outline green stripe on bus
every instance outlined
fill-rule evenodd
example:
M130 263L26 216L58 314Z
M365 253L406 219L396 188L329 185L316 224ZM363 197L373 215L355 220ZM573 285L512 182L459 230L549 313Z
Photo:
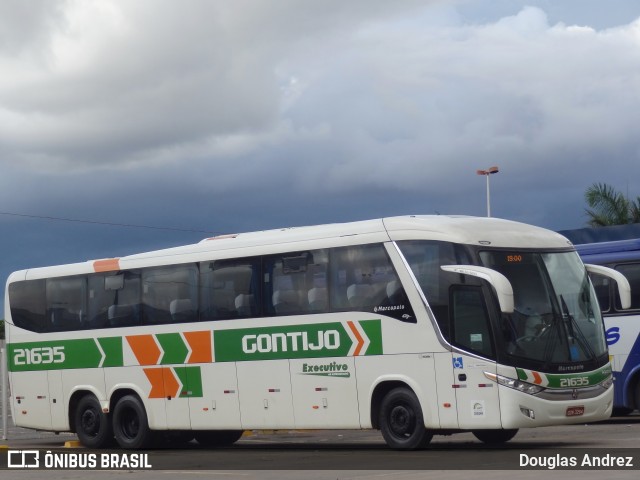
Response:
M162 334L156 334L155 336L164 353L159 364L165 365L174 364L184 364L188 355L188 349L179 333L166 333Z
M340 322L238 329L214 331L214 342L215 360L219 362L234 361L263 360L297 358L340 357L348 356L354 349L363 355L371 355L382 354L382 343L381 324L380 320L357 321L366 337L362 339L364 344L370 342L366 351L360 351L356 349L358 340L352 338L344 324Z

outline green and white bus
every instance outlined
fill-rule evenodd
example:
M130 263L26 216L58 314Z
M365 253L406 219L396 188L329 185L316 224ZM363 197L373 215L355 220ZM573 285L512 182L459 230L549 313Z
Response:
M8 277L5 300L12 411L15 425L42 430L76 432L83 445L99 449L116 443L123 448L146 448L161 434L214 446L232 444L248 429L379 429L388 445L395 449L417 449L427 444L434 435L469 431L486 443L502 443L512 438L519 428L591 422L610 417L613 397L612 379L602 318L586 270L573 246L563 236L534 226L498 219L444 216L406 216L367 221L219 236L191 245L113 259L18 271Z

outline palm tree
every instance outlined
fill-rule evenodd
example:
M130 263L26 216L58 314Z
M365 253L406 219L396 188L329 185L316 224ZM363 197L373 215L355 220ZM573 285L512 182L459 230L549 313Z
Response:
M589 218L588 224L593 227L628 224L633 223L640 223L640 196L635 200L631 200L619 192L615 191L613 187L603 183L595 183L588 188L585 193L585 198L589 206L592 210L586 209Z

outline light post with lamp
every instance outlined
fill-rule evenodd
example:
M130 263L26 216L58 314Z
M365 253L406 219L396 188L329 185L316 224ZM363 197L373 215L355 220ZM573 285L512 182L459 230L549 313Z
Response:
M490 194L489 177L491 174L495 174L499 172L498 166L493 166L485 170L477 170L477 175L484 175L486 178L487 201L487 217L491 217L490 202Z

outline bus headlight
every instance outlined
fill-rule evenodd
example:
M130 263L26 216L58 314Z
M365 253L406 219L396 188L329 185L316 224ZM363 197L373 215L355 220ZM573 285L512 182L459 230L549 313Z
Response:
M487 372L484 372L484 375L489 379L499 384L516 390L527 394L534 395L540 392L545 389L543 387L519 380Z
M600 384L605 390L610 388L612 386L613 382L613 376L609 376L607 379Z

